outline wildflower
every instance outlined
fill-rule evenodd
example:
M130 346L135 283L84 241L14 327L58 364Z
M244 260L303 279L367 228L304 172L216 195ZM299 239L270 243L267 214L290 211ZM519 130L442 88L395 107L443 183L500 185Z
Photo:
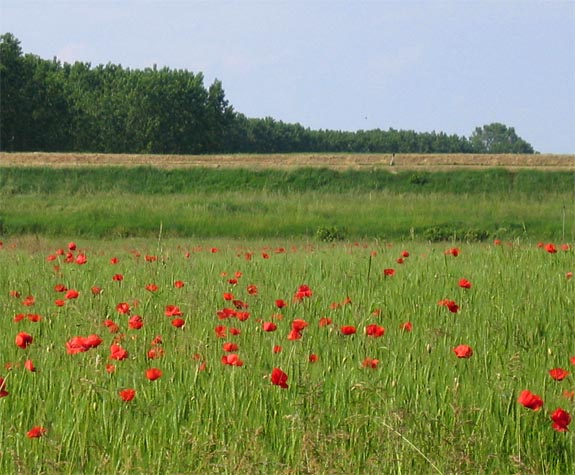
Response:
M148 369L147 369L145 374L147 379L151 381L154 381L158 379L162 376L162 372L160 369L156 368L150 368Z
M19 332L16 336L15 340L15 344L20 348L22 349L26 349L33 341L33 337L29 334L25 332Z
M79 254L76 258L76 263L79 265L83 265L87 263L87 257L83 254Z
M221 360L224 365L236 366L239 367L243 366L243 362L239 357L239 355L232 353L233 354L224 355Z
M0 377L0 398L5 397L6 397L10 394L5 390L5 382L4 378Z
M124 349L124 348L117 344L112 344L110 348L110 359L116 360L120 361L126 359L129 355L127 350Z
M102 289L101 288L97 286L93 286L92 288L91 286L91 291L94 296L98 295L102 293Z
M383 336L385 332L385 328L380 326L376 324L370 324L365 327L365 332L367 336L371 336L375 338L377 338Z
M262 327L263 331L267 332L271 332L276 331L277 327L277 326L275 323L271 322L264 322L262 325Z
M384 276L388 276L390 277L394 275L395 273L395 269L391 268L387 268L383 270L383 272Z
M308 324L305 320L301 319L296 319L294 320L293 320L291 325L292 329L297 331L300 332L304 330L308 325Z
M179 307L175 305L166 305L164 313L166 317L171 317L182 316L183 314Z
M119 396L126 402L132 401L136 395L136 391L133 389L126 389L119 391Z
M288 381L288 375L285 373L279 368L274 368L270 376L271 383L285 389L288 388L287 379Z
M367 357L363 360L362 365L363 367L368 368L376 369L378 365L379 361L378 359L374 359Z
M184 281L178 280L174 282L174 287L177 288L183 288L185 285Z
M275 299L275 306L280 309L285 307L287 306L287 302L285 300L281 299L277 299L276 301Z
M122 282L124 278L123 274L121 274L117 273L119 274L114 274L112 278L113 281Z
M518 402L527 408L537 411L543 406L543 400L539 396L532 393L528 390L523 390L520 394L518 398Z
M342 326L340 329L341 333L344 335L351 335L356 333L356 327L354 326L348 325L346 326Z
M35 366L32 360L28 359L29 360L26 360L24 364L24 368L31 372L35 372L36 370Z
M549 373L552 378L557 381L561 381L566 378L569 374L570 373L562 368L555 368L550 370L549 369Z
M317 354L312 353L312 354L309 355L309 361L310 363L314 363L318 361L318 359L319 359Z
M273 348L273 353L275 353L276 354L281 352L282 351L282 347L278 345L275 345Z
M181 318L175 318L171 321L171 325L177 328L182 328L185 324L185 320Z
M219 325L221 326L216 326L214 330L217 338L225 338L227 329L225 326L223 326Z
M133 315L128 321L128 326L132 329L138 330L142 328L144 324L143 320L142 320L141 316L137 315Z
M258 289L256 285L251 284L247 286L247 290L248 294L253 295L257 295L258 291Z
M458 248L451 248L445 251L446 256L447 255L450 255L454 257L457 257L460 253L460 249Z
M129 304L125 302L121 302L116 305L116 309L119 313L124 314L129 314L131 310L131 308Z
M156 284L152 283L145 285L146 290L147 290L151 292L156 292L158 290L158 286Z
M403 323L400 325L400 329L406 332L411 332L413 327L412 323L408 321L408 322Z
M47 430L44 428L40 426L36 426L32 428L26 434L28 438L39 438L46 434Z
M549 243L544 246L544 247L547 252L552 254L557 252L556 246L553 243Z
M561 408L558 408L552 413L551 418L553 422L552 427L555 430L559 432L564 432L568 431L568 426L571 421L571 417L569 413Z
M464 278L461 278L458 283L459 287L466 289L470 289L472 287L472 283L468 280Z
M223 351L231 353L232 352L238 351L239 347L236 343L231 342L227 342L223 344Z
M319 326L321 327L330 325L332 323L332 319L327 317L322 317L319 321Z
M467 345L459 345L456 347L452 349L454 350L452 350L458 358L469 358L473 355L473 351L471 347Z

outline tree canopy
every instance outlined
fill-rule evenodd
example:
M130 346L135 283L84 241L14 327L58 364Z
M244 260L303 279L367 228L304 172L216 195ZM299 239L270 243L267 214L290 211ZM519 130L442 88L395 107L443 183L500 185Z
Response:
M9 33L0 36L0 151L37 151L178 154L326 152L369 153L533 153L533 148L503 124L491 124L475 130L470 138L442 133L390 129L386 131L378 129L354 131L312 130L299 124L289 124L269 118L248 118L235 110L226 98L221 81L216 80L206 88L202 73L166 68L131 69L112 64L94 66L85 62L62 63L56 59L46 60L32 54L23 54L19 40Z

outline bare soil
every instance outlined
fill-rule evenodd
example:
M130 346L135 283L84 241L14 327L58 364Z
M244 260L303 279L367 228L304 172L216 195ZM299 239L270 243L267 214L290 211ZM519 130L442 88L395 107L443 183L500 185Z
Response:
M511 169L530 168L534 169L575 171L575 155L556 155L544 154L528 155L506 154L493 155L477 154L394 154L309 154L225 155L147 155L125 154L71 153L11 153L1 152L0 157L0 167L23 166L75 167L94 166L116 166L123 167L150 166L168 169L196 167L220 168L274 169L292 169L304 167L328 168L338 170L387 168L391 170L416 169L425 170L446 170L458 168L482 168L501 167Z

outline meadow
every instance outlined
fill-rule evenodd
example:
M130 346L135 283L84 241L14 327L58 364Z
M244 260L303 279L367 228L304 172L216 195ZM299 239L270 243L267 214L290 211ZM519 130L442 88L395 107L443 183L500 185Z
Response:
M322 474L570 474L575 466L575 442L569 421L575 411L573 370L575 365L574 246L566 242L487 241L482 243L370 240L323 243L315 239L213 240L167 239L158 234L155 239L69 240L24 236L5 237L0 250L1 361L0 378L0 473L45 474L107 473Z

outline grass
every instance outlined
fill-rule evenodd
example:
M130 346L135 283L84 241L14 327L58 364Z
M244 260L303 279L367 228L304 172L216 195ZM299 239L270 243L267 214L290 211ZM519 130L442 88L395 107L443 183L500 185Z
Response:
M85 252L87 264L64 263L65 254L48 261L68 241L13 237L5 241L0 252L0 296L4 317L0 322L3 363L12 367L1 371L9 396L0 399L1 473L247 473L252 474L333 473L571 473L575 462L575 440L572 433L552 430L550 415L558 406L574 414L574 401L562 393L573 388L573 376L554 382L547 371L558 366L572 371L573 341L573 281L565 273L573 271L573 247L551 254L531 243L458 244L459 256L444 253L454 244L376 241L326 244L297 240L193 240L139 239L80 241L73 257ZM82 354L68 355L64 344L75 335L100 334L103 344ZM248 304L249 319L217 319L217 311L234 305L222 298L225 291ZM518 404L517 397L526 388L543 397L544 407L537 413ZM243 367L222 365L223 342L237 342ZM128 328L128 316L117 313L118 302L128 302L145 323L140 331ZM167 304L179 305L187 325L175 329L163 312ZM54 291L57 283L79 291L79 297L58 308L53 302L65 294ZM270 373L276 366L288 375L288 389L270 384ZM145 356L157 334L162 336L163 357L151 360ZM124 361L110 361L110 346L115 340L130 352ZM299 341L286 339L295 318L308 322ZM14 345L15 334L28 331L35 340L25 351ZM460 343L473 347L473 357L458 360L451 350ZM301 284L308 284L314 293L298 303L292 297ZM369 323L386 328L381 338L366 337L364 330ZM28 439L25 432L39 424L49 431L40 439ZM241 329L241 334L217 338L214 326ZM160 368L164 374L156 381L147 381L143 373L150 367ZM117 391L134 387L137 396L130 402L121 401ZM11 321L18 313L42 315L42 321ZM454 299L461 309L453 314L437 301ZM111 333L102 323L108 318L120 325L119 333ZM274 321L279 329L270 333L262 331L262 321ZM339 332L342 325L355 325L357 334L345 336ZM22 368L26 358L36 363L35 374ZM458 282L463 276L473 283L470 289L459 288ZM362 366L367 357L379 360L375 368ZM28 308L22 303L27 295L35 296L35 304ZM401 323L413 322L412 332L400 331ZM280 297L288 303L280 310L273 303ZM318 326L324 316L332 319L331 325ZM152 282L159 286L155 293L144 288ZM410 252L401 265L397 261L404 250ZM395 276L384 276L385 268L394 268ZM184 280L185 287L174 288L175 280ZM117 367L112 374L105 370L110 362ZM313 364L308 359L312 352L320 358ZM271 351L276 344L283 348L279 354ZM103 293L91 295L95 284ZM228 283L240 271L237 284Z

